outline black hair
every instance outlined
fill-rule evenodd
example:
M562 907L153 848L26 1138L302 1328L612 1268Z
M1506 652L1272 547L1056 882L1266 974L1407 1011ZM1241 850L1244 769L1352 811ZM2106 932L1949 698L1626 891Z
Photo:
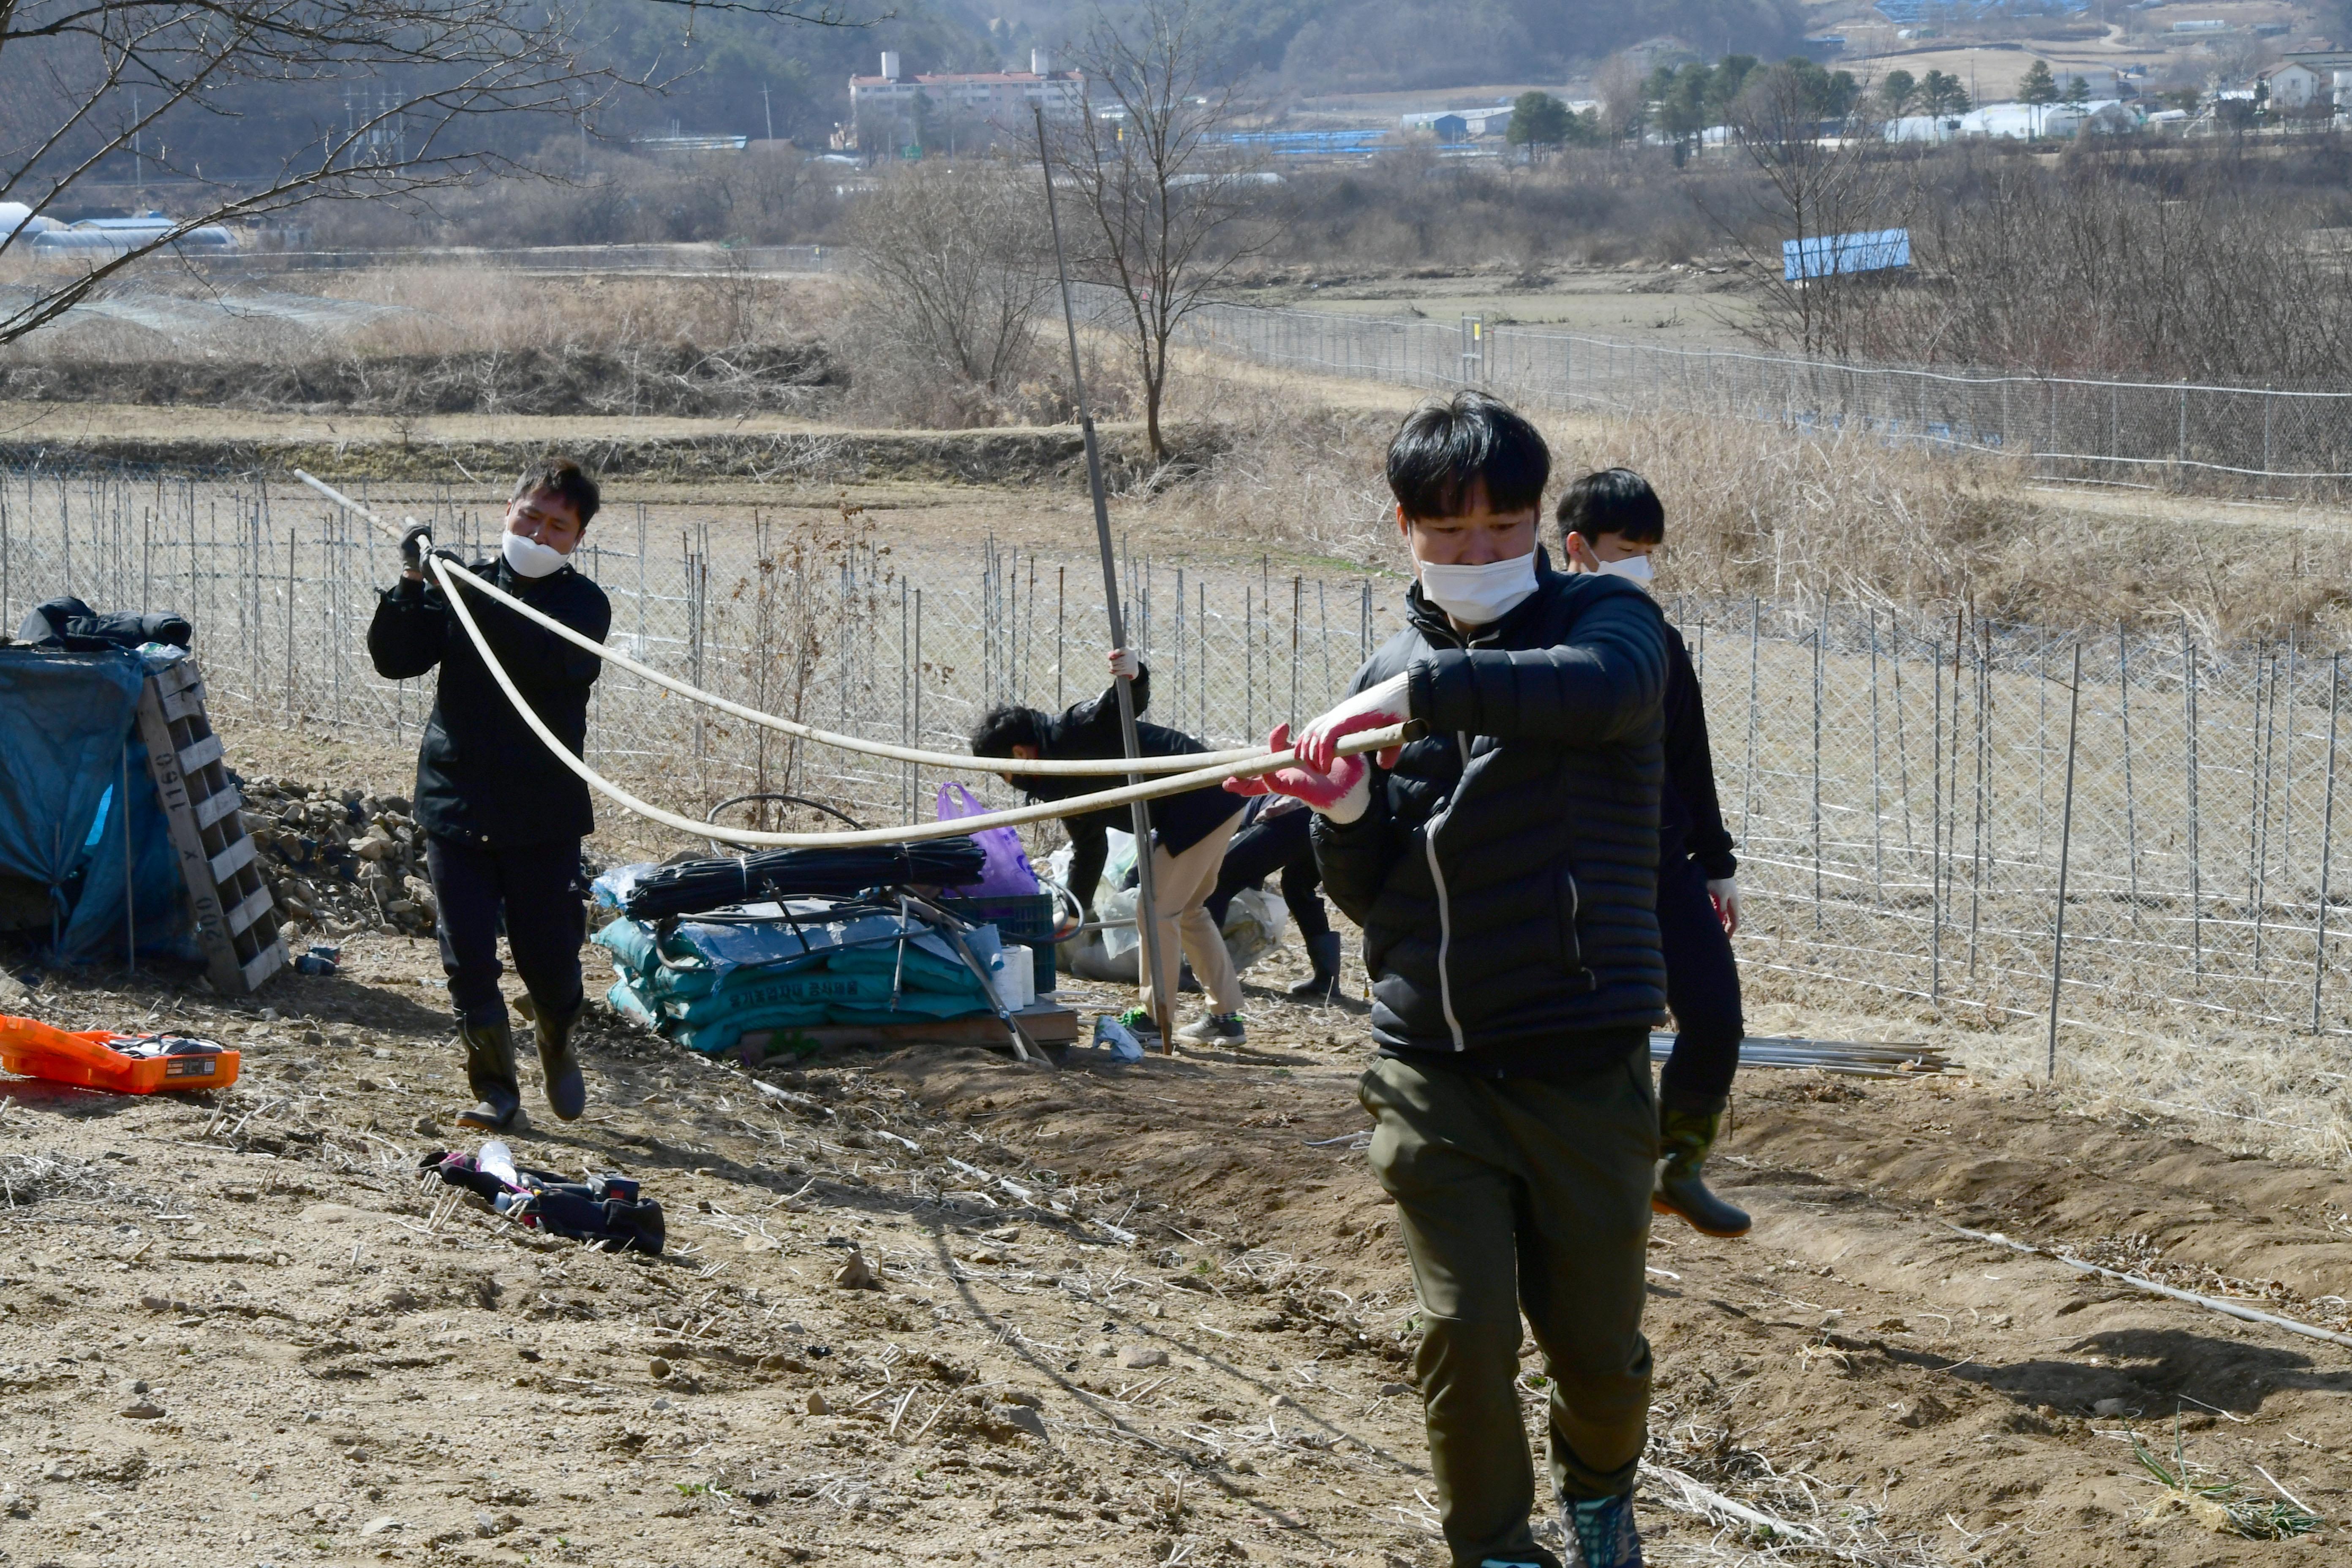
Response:
M971 735L971 751L976 757L1010 758L1016 744L1042 748L1048 717L1039 710L1005 702L987 709Z
M1638 474L1621 467L1588 474L1570 486L1558 503L1556 514L1564 537L1570 533L1581 534L1589 544L1604 535L1616 535L1633 543L1655 544L1663 542L1664 528L1664 506L1649 483Z
M1504 403L1482 393L1464 391L1448 399L1428 401L1406 416L1388 448L1386 472L1391 488L1407 520L1429 520L1461 515L1482 493L1488 511L1500 515L1539 508L1551 465L1548 445L1531 424Z
M551 453L536 461L520 476L510 500L520 500L543 491L554 493L572 509L583 531L601 506L600 486L575 459Z

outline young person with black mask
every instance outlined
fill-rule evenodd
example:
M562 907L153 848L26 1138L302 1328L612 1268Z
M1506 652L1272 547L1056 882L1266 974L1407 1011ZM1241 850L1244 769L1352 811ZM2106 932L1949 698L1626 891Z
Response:
M1294 768L1226 787L1306 800L1327 893L1364 931L1375 1055L1359 1092L1375 1124L1369 1160L1397 1207L1424 1321L1417 1363L1442 1526L1455 1568L1561 1568L1529 1527L1534 1486L1516 1391L1522 1310L1534 1331L1549 1381L1549 1474L1579 1568L1634 1568L1642 1560L1631 1495L1645 1437L1653 1358L1640 1328L1657 1128L1647 1036L1665 1000L1654 910L1667 633L1649 595L1616 577L1555 574L1536 537L1550 456L1534 427L1493 398L1465 392L1408 416L1387 454L1397 522L1420 579L1406 595L1407 626L1361 667L1348 699L1305 727ZM1338 757L1344 736L1410 721L1420 733L1372 760Z
M1664 739L1666 776L1663 798L1656 910L1667 974L1667 999L1679 1033L1659 1081L1662 1157L1653 1195L1655 1212L1678 1215L1702 1233L1727 1237L1747 1234L1751 1217L1708 1189L1703 1167L1719 1132L1744 1034L1738 975L1729 942L1740 918L1733 841L1723 824L1715 784L1702 695L1693 662L1679 633L1668 627ZM1614 468L1587 475L1570 487L1557 507L1570 571L1619 576L1646 586L1653 578L1651 554L1664 542L1664 510L1650 484L1630 469Z
M476 1104L457 1118L462 1126L509 1131L520 1114L520 1093L496 942L502 916L516 969L529 994L547 1100L559 1119L576 1120L585 1109L585 1083L570 1037L585 1005L579 952L585 932L580 845L594 826L586 784L551 755L517 713L423 565L431 532L419 525L402 540L403 579L382 595L367 639L377 673L399 680L442 671L418 756L415 806L438 910L438 937ZM499 557L464 567L595 642L604 640L612 618L606 595L570 561L601 501L597 483L570 458L549 457L523 474L506 510ZM478 594L467 605L486 644L541 721L576 756L583 750L589 695L603 660Z

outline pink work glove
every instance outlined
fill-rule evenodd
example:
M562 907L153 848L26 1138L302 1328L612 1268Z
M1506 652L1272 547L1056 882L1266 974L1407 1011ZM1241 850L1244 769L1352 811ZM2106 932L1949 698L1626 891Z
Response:
M1338 759L1328 771L1311 770L1302 766L1286 767L1268 774L1225 780L1223 789L1240 795L1278 795L1297 800L1336 823L1352 823L1361 816L1369 804L1369 770L1361 755ZM1279 751L1291 747L1287 723L1277 725L1268 738L1267 750Z
M1349 735L1401 723L1410 719L1409 676L1400 675L1349 699L1307 723L1297 743L1297 756L1305 766L1320 773L1331 773L1337 758L1339 743ZM1377 757L1382 767L1393 766L1400 746L1381 751Z

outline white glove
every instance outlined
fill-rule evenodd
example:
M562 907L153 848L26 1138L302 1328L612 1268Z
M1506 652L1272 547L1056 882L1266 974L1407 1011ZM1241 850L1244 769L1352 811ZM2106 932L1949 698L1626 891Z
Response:
M1740 922L1738 888L1735 878L1707 880L1706 889L1727 937L1736 935Z
M1133 651L1117 648L1108 655L1109 668L1114 679L1126 679L1131 680L1137 678L1140 669L1139 658Z
M1349 735L1403 722L1411 718L1409 676L1401 674L1349 699L1308 722L1296 741L1296 752L1300 762L1315 773L1331 773L1340 742ZM1377 755L1382 767L1393 766L1399 748L1386 748Z

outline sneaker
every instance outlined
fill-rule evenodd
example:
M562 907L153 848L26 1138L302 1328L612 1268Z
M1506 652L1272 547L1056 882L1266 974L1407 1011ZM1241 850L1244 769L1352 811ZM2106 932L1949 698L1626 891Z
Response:
M1564 1524L1576 1553L1574 1568L1643 1568L1643 1557L1633 1513L1631 1491L1612 1497L1561 1503Z
M1178 1030L1177 1038L1193 1044L1217 1043L1237 1046L1245 1042L1245 1030L1242 1015L1237 1012L1227 1014L1206 1014L1192 1024Z
M1157 1041L1160 1037L1160 1031L1156 1021L1149 1011L1138 1005L1120 1014L1117 1021L1141 1041Z

